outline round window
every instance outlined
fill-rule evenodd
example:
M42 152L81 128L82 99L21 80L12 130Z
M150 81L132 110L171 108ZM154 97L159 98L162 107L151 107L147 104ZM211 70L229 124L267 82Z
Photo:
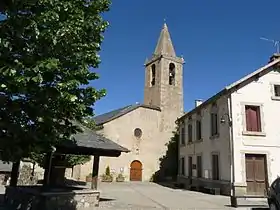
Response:
M142 130L140 128L136 128L134 131L134 135L135 137L140 138L142 135Z

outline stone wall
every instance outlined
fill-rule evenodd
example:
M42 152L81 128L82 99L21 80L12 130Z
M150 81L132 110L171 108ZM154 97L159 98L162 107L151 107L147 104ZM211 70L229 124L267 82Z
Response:
M10 176L10 173L1 173L0 176L0 185L6 185Z
M70 190L70 188L60 189L54 189L49 192L40 192L41 188L39 187L29 186L31 187L6 187L6 192L5 197L6 205L8 209L28 210L36 210L40 209L49 210L89 210L99 205L100 192L88 189L80 189Z
M230 195L231 187L231 185L229 181L213 180L202 178L195 178L197 177L190 178L182 176L178 176L177 179L178 184L182 184L185 189L192 189L194 188L200 191L201 189L206 188L210 189L211 187L212 189L216 188L220 189L220 194L222 195L226 195L226 196Z

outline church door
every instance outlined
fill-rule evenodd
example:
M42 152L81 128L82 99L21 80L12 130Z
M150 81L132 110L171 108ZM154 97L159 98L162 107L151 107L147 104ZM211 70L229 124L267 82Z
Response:
M130 165L130 181L142 181L142 163L140 161L136 160L134 160Z

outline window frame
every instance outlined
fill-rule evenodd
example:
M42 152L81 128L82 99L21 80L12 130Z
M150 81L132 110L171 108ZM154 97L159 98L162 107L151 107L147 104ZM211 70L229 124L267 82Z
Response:
M188 158L188 168L187 166L188 170L188 177L191 178L193 177L193 159L194 159L192 155L189 155ZM190 162L190 158L191 160L191 165L189 164Z
M169 63L168 74L168 84L171 86L175 86L176 84L176 67L175 63L171 62Z
M196 141L202 141L202 120L201 119L197 119L196 122ZM199 128L201 129L198 129L198 124L200 125Z
M246 127L246 132L262 132L261 121L261 116L260 111L261 113L260 106L246 105L245 106L245 111ZM247 117L247 109L249 113L249 110L253 110L251 111L255 112L256 116L256 122L252 122L252 119L249 118L251 117ZM253 130L253 128L254 126L256 130ZM254 123L255 125L255 126L253 125ZM247 128L250 127L252 128Z
M150 74L151 72L150 77L150 87L151 87L155 86L156 80L156 64L152 64L151 67L151 68L150 72L151 70Z
M179 174L183 176L185 176L186 172L185 174L186 169L185 171L186 167L185 168L186 165L185 156L181 156L180 159ZM182 161L183 160L185 161Z
M219 116L217 111L211 111L210 116L210 137L213 138L219 136L219 120L218 122ZM213 118L212 120L213 115L216 115L216 131L214 134L213 129Z
M263 108L264 105L261 103L243 102L241 104L242 109L241 114L242 112L242 120L243 128L242 135L247 136L266 136L265 129L264 115ZM261 132L255 131L247 131L246 116L246 106L258 106L259 108L260 124Z
M280 88L280 82L274 82L270 84L271 86L271 95L272 93L271 98L273 100L278 100L279 101L280 100L280 96L276 96L275 91L275 86L279 86Z
M186 138L184 137L186 137L185 133L186 135L185 123L183 123L180 130L180 144L181 146L185 146L186 144Z
M196 166L197 173L196 176L197 174L197 178L202 178L203 176L203 165L202 154L198 154L196 157L196 162L197 168ZM200 156L200 162L201 160L200 165L200 169L198 166L198 159ZM200 170L200 174L199 172Z
M188 132L188 144L194 143L193 142L193 127L192 122L189 122L187 127L188 129L187 134ZM189 129L190 128L192 129Z
M211 155L211 172L212 170L211 176L212 180L217 181L221 180L221 171L220 164L221 166L220 159L220 154L217 152L212 152ZM217 177L214 177L214 169L213 171L214 167L213 160L213 156L217 156L218 158L217 157L218 161L217 168L218 170Z

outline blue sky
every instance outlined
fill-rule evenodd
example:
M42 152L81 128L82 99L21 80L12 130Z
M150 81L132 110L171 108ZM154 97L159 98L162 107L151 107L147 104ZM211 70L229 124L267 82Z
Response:
M102 45L101 57L102 63L97 71L101 78L91 83L94 87L107 89L107 95L95 104L95 113L99 114L130 104L143 101L144 73L144 59L152 55L165 17L177 55L183 55L186 62L184 66L184 106L186 112L194 107L194 99L207 99L225 86L235 81L267 63L269 58L275 51L272 43L260 40L261 36L280 40L279 12L280 0L261 1L245 0L226 1L218 0L177 0L173 1L161 0L143 0L139 1L123 0L114 0L110 11L103 16L111 23L105 34L105 39Z
M172 2L165 0L143 0L139 1L123 0L113 1L111 9L104 17L111 23L106 32L101 54L102 63L98 71L101 78L91 84L97 87L103 87L107 89L107 96L95 104L95 113L100 114L119 107L143 101L144 73L144 62L146 57L150 57L153 52L165 17L177 55L183 55L186 61L184 68L184 106L186 111L194 108L194 99L207 99L225 86L237 80L268 62L269 58L276 50L272 43L260 40L260 36L280 40L279 12L280 4L279 0L262 1L244 0L227 1L215 0L208 1L204 0L177 0Z

